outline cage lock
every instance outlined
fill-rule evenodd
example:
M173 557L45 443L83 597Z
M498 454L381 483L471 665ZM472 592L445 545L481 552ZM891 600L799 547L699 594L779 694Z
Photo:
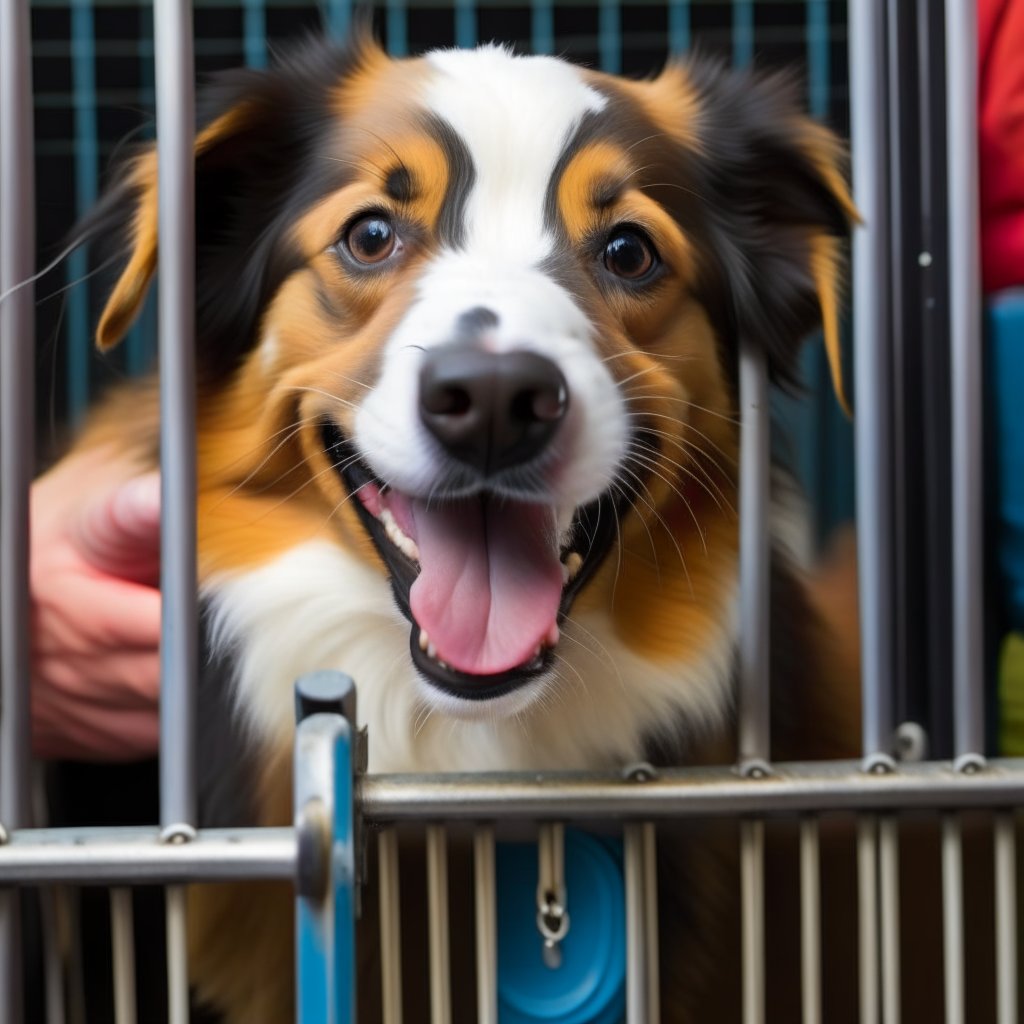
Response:
M551 824L540 827L538 842L539 871L536 895L537 905L536 923L543 942L543 960L548 969L557 970L561 965L561 943L569 933L570 921L567 906L567 895L565 883L564 844L564 826L560 824Z

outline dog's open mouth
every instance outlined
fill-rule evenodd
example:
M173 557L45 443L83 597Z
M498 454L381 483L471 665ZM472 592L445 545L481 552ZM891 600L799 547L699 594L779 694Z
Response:
M551 506L501 497L485 492L454 499L423 499L405 495L379 481L357 454L352 444L332 422L323 424L323 443L348 492L355 496L358 514L389 571L396 602L412 624L411 651L414 664L427 680L448 694L467 700L494 700L543 674L552 664L561 624L579 590L599 567L617 534L619 509L609 495L577 510L567 546L560 546L554 512Z

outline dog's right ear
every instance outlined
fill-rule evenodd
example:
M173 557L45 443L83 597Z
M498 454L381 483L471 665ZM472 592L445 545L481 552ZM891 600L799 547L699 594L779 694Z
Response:
M307 42L265 71L238 69L217 75L202 92L195 145L196 247L196 331L202 367L216 375L229 371L255 342L263 308L292 267L286 236L297 212L338 183L334 180L346 170L344 162L321 151L338 133L337 87L344 78L373 70L387 59L364 26L341 48L322 41ZM155 147L149 146L134 157L77 231L79 241L102 235L127 245L127 258L101 315L95 340L101 350L117 345L139 313L158 264L158 169Z
M101 315L96 334L96 342L101 351L107 351L122 339L139 313L156 268L157 254L156 151L150 149L133 160L128 170L107 194L83 226L86 232L101 230L103 225L115 219L119 209L129 206L134 208L135 212L128 230L129 260L120 275Z
M107 351L121 341L138 315L157 267L158 235L158 165L155 145L150 145L132 160L80 228L81 238L108 232L120 222L128 248L128 260L118 278L102 312L96 331L96 342L101 351ZM246 133L257 129L262 117L257 97L233 103L198 133L195 142L197 193L200 188L200 177L218 163L217 150L230 148L232 144L243 145ZM133 211L125 229L124 220L127 210ZM197 244L202 229L197 216ZM242 71L241 76L247 78L255 73Z

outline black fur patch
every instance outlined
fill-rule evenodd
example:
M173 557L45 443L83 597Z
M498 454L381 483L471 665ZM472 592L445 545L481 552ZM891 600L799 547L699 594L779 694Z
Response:
M451 248L460 248L465 242L465 206L476 178L476 171L468 148L464 142L447 122L437 116L426 116L425 126L429 134L439 143L445 156L449 171L448 183L439 218L437 232L440 243Z
M584 117L558 160L545 196L545 222L557 239L557 251L542 267L577 295L584 292L590 273L569 245L556 199L562 176L577 151L604 138L627 150L638 171L631 181L670 213L694 244L700 262L696 296L707 309L723 348L723 362L729 378L735 381L740 337L748 336L766 347L772 378L789 384L794 380L799 342L820 323L820 312L810 269L810 242L815 235L847 236L850 226L840 200L830 190L800 139L801 114L794 83L784 75L732 70L719 61L700 59L688 62L687 73L700 99L700 151L689 149L665 135L630 96L607 87L607 107Z

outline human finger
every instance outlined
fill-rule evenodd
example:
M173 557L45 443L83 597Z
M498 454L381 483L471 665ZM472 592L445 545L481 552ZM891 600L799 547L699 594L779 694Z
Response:
M160 504L160 475L154 472L128 480L85 507L78 524L74 539L77 548L88 563L103 572L139 582L156 583L159 574Z

